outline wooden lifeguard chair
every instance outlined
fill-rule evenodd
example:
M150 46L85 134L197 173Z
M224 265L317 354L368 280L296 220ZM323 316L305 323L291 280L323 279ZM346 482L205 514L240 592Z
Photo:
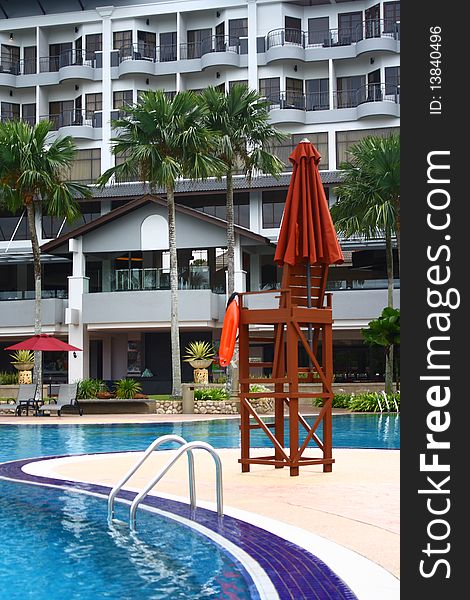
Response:
M239 355L241 434L241 458L242 472L249 472L251 464L268 464L278 468L289 467L291 476L299 475L299 466L321 464L324 472L330 472L334 461L332 454L332 390L333 368L332 345L332 312L331 295L325 293L329 265L284 264L281 289L239 294L240 315L239 330ZM257 414L251 399L267 396L267 392L250 392L251 383L272 384L274 391L268 394L274 398L274 422L267 423ZM251 456L250 431L259 428L263 430L271 442L274 452L266 456ZM299 398L323 398L323 405L311 426L299 412ZM250 348L260 342L273 344L273 362L250 362ZM315 379L321 383L321 392L299 391L299 373L305 373L304 382L311 382ZM250 369L260 367L271 369L271 375L266 378L250 378ZM304 348L311 367L299 369L298 362L300 345ZM250 304L260 305L260 295L266 299L271 295L271 308L250 308ZM320 453L316 456L303 455L311 441ZM289 440L285 448L285 416L287 416ZM302 440L299 434L299 425L306 431ZM319 359L319 344L321 340L321 356ZM319 432L320 424L323 430L321 438ZM263 333L261 338L259 332L262 328Z

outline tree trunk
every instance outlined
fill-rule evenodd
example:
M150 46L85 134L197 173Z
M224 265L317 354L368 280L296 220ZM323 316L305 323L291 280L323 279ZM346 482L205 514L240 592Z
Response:
M400 262L401 258L400 249L401 251L400 240L401 219L400 216L400 199L396 197L395 201L396 217L395 224L397 244L398 258L398 266L400 269Z
M385 377L385 390L386 394L393 394L393 345L390 346L386 347L386 354Z
M171 301L171 316L170 320L171 334L172 379L172 397L181 397L181 363L179 333L178 304L178 269L176 239L175 213L174 194L174 188L167 187L168 220L169 243L170 259L170 279Z
M234 260L235 246L234 223L233 187L233 176L231 168L227 172L226 210L227 230L227 268L228 274L227 287L228 285L227 294L229 297L235 290L235 269Z
M35 307L34 334L40 334L42 330L41 303L42 292L41 269L41 256L38 238L36 228L34 202L32 196L27 196L25 200L29 233L30 234L33 257L35 294ZM34 366L33 377L38 386L38 394L40 399L42 399L42 352L36 351L34 354Z
M394 282L393 263L393 252L391 232L388 228L386 234L386 265L387 269L388 291L388 306L393 308L393 286Z

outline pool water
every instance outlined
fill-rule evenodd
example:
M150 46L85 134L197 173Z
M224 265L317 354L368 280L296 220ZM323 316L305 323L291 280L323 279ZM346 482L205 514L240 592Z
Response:
M157 437L167 434L178 434L188 441L205 441L217 448L235 448L240 446L239 419L215 420L173 423L122 424L112 425L60 425L48 424L22 426L10 425L0 426L0 462L15 459L54 455L119 451L143 450ZM347 414L333 416L333 448L370 448L399 449L400 421L399 415L380 415ZM252 430L252 447L268 447L270 442L262 430ZM305 429L300 429L300 439L305 438ZM306 418L311 422L313 417ZM321 438L321 427L319 433Z
M195 531L174 521L142 510L139 515L139 533L130 533L127 525L106 526L106 501L80 494L0 481L0 536L2 547L0 555L0 597L15 600L30 598L36 600L95 600L99 598L114 600L145 600L232 599L249 600L259 597L250 578L240 563L214 543Z

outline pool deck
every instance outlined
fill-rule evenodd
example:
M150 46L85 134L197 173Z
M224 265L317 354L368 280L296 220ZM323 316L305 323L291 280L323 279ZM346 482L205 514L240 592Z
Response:
M320 466L306 466L301 468L300 477L290 477L288 469L274 469L270 466L253 465L250 473L241 474L238 462L239 449L224 449L219 451L223 465L225 506L251 512L305 530L337 543L356 552L381 566L398 578L399 572L399 450L334 449L335 462L332 473L323 473ZM137 459L135 453L71 458L53 463L48 468L50 476L113 486ZM65 416L59 418L17 417L0 414L0 424L49 424L124 423L205 420L212 417L207 415L160 415L150 414L136 415L113 415ZM197 498L210 502L214 502L214 471L211 459L206 453L196 452ZM180 460L159 485L157 491L179 496L187 496L187 465ZM137 490L141 488L168 458L168 452L161 451L153 455L126 487ZM253 451L253 455L266 453L266 449ZM228 418L224 415L213 418Z

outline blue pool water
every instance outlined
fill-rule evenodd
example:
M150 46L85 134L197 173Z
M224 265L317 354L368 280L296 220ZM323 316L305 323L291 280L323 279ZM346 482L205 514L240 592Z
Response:
M188 441L199 440L205 441L217 448L232 448L239 447L239 419L225 419L223 420L201 421L178 423L160 423L101 425L56 425L0 426L0 461L51 455L119 451L144 450L155 438L165 434L178 434ZM400 417L396 415L378 415L347 414L333 416L333 448L373 448L394 449L399 448ZM265 434L259 430L252 430L252 447L267 447L269 442ZM303 439L305 430L301 429L301 439Z
M259 597L243 567L213 542L185 526L155 514L139 511L139 534L131 534L127 525L106 526L106 501L80 494L0 481L0 598L12 600L99 600L147 600L230 599L249 600Z

